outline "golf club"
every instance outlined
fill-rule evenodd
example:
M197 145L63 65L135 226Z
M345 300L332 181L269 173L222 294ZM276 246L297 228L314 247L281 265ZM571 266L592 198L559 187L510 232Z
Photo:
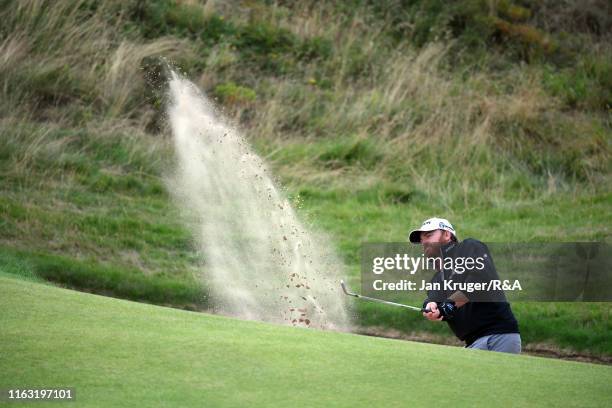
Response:
M362 299L376 302L390 305L395 306L407 308L415 311L419 311L425 313L431 312L431 310L426 308L420 308L413 306L398 303L387 301L381 299L373 298L361 295L354 293L348 291L346 285L342 279L340 282L343 291L346 295L351 296Z

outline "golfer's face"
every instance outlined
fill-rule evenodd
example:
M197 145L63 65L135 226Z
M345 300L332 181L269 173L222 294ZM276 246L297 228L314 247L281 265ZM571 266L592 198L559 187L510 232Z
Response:
M439 256L440 252L439 251L440 246L444 243L443 240L444 235L442 230L436 230L432 231L421 232L420 237L424 252L426 256L430 257Z

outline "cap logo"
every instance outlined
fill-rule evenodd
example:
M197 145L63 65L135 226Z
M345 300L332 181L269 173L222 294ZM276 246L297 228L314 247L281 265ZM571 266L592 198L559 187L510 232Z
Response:
M439 222L439 227L442 228L447 228L453 231L454 231L454 229L448 225L443 222Z

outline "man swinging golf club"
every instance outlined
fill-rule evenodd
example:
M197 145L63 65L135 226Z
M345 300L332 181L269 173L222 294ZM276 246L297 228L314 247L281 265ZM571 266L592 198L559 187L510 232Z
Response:
M423 222L421 227L411 232L409 238L410 242L423 244L425 257L439 259L439 267L430 282L434 288L440 287L440 290L428 290L426 299L423 304L423 309L431 311L422 314L431 321L446 321L457 337L466 343L466 347L470 348L511 353L521 353L521 341L518 324L502 291L495 294L475 294L445 289L444 280L450 280L457 282L483 282L498 278L492 258L486 245L476 239L465 239L459 243L455 230L447 219L431 218ZM456 262L445 262L450 259L454 260L471 258L480 260L479 264L471 262L471 267L462 267L461 272L445 267L447 265L456 265Z

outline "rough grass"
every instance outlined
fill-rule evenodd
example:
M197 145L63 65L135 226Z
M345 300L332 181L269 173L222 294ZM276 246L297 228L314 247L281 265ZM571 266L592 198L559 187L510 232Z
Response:
M197 308L204 307L205 282L198 282L199 258L192 248L190 235L164 189L164 176L173 159L163 119L163 76L158 57L169 58L214 98L268 162L307 223L330 234L352 277L357 278L360 242L404 240L410 227L434 214L450 217L462 235L490 241L610 240L610 118L608 106L611 50L604 36L583 25L592 9L536 2L486 2L462 0L453 8L440 8L440 2L412 2L409 8L397 2L300 2L290 5L251 2L243 7L223 2L32 1L0 2L0 212L0 239L3 270L87 290L150 302ZM525 341L546 341L580 350L609 353L609 307L602 305L551 305L560 319L542 319L543 305L516 305ZM426 330L449 334L443 326L432 328L388 309L363 307L357 321L361 325L383 325L407 332ZM554 53L538 52L546 35L556 42ZM477 20L482 12L510 23L501 27L498 20ZM420 25L428 22L436 29L426 33ZM572 13L585 17L569 24Z
M78 406L151 406L164 405L197 406L308 406L429 406L437 404L489 406L491 402L482 396L485 389L501 405L607 406L612 368L606 366L487 352L354 335L286 327L163 308L86 294L0 277L2 320L0 339L6 364L0 375L1 388L43 383L47 387L75 387ZM431 379L450 371L462 374L448 376L443 386L431 393ZM478 386L466 387L465 379L469 379Z

